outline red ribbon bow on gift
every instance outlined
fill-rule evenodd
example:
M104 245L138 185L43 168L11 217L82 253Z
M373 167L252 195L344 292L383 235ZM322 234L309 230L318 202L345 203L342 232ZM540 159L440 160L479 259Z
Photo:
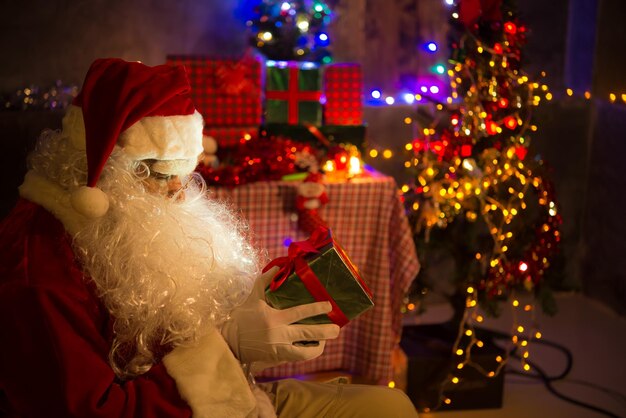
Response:
M295 272L316 301L327 301L331 303L332 310L327 314L331 321L341 327L348 323L348 319L321 283L304 258L307 254L320 254L319 248L332 243L332 239L329 229L324 227L319 227L312 234L310 238L304 241L292 242L289 246L287 256L277 258L271 261L263 270L264 273L276 265L281 268L270 284L270 290L274 291L279 288L290 275Z

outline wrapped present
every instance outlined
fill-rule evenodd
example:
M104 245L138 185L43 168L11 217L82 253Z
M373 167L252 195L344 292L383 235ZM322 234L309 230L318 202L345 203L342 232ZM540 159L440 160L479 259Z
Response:
M235 126L240 127L257 126L261 123L262 111L261 62L251 57L245 57L241 59L220 59L203 56L191 55L174 55L166 57L169 64L182 65L186 68L192 90L191 97L196 109L203 115L206 127L225 126Z
M278 64L268 64L266 69L265 112L265 123L279 123L296 124L300 123L321 124L322 112L320 101L321 96L320 73L319 69L315 64L294 62L289 61Z
M338 144L347 143L357 146L362 152L365 145L366 129L366 125L326 125L322 126L306 125L294 125L273 123L262 125L259 131L261 136L271 136L288 138L297 141L320 145L327 147Z
M362 102L362 90L363 92L361 66L356 63L338 63L329 65L325 69L323 79L325 102L323 114L324 120L324 124L331 125L361 125L363 109Z
M219 148L223 148L234 147L241 143L241 140L257 136L259 128L258 126L206 126L203 133L214 138L217 142Z
M279 309L320 301L329 301L333 309L327 314L305 319L299 323L333 323L342 326L374 306L371 292L359 274L357 269L327 228L319 227L307 241L294 242L290 244L287 256L275 259L265 267L264 272L276 265L281 269L266 290L266 300L272 306Z

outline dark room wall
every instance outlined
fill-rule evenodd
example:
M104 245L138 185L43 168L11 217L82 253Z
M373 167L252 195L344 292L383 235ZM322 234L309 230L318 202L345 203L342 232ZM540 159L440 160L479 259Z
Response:
M243 51L246 43L244 23L233 16L238 0L212 0L206 1L186 0L24 0L1 0L0 5L0 51L2 58L0 69L0 91L9 91L31 84L48 85L59 79L68 84L80 84L88 67L94 59L102 57L119 57L128 60L137 60L153 65L164 63L166 54L237 54Z

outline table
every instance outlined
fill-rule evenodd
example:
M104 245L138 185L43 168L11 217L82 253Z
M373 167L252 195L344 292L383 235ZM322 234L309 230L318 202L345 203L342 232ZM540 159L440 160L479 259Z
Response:
M375 307L344 327L338 339L327 342L323 355L316 359L283 365L266 370L261 377L284 377L333 370L346 370L371 382L385 384L392 379L391 353L398 344L401 331L401 305L411 283L420 268L412 236L394 178L375 173L370 177L354 179L346 182L325 184L330 202L321 210L321 214L328 224L336 238L359 269L363 278L373 292ZM307 235L298 229L295 203L297 182L271 181L247 184L233 188L210 188L216 198L229 202L247 221L251 230L253 243L259 248L265 249L268 260L286 255L289 240L297 241L307 239Z

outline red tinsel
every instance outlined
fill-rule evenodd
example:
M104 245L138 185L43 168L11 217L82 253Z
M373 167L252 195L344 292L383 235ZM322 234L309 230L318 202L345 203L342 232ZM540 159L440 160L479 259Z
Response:
M280 180L285 175L308 171L306 167L299 167L296 153L308 153L313 155L317 152L311 145L287 139L276 137L262 137L245 140L241 140L238 146L218 150L218 156L222 165L216 168L201 165L196 169L202 176L207 184L230 187L258 181Z

